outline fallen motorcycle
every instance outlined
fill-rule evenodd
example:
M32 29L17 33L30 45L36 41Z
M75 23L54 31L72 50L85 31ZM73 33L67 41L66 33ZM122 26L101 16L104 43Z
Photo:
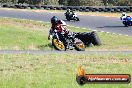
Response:
M68 50L66 49L73 50L74 49L78 51L84 51L85 50L85 46L83 42L78 38L76 37L77 33L72 32L67 35L62 34L54 33L52 40L52 44L56 50L63 51Z

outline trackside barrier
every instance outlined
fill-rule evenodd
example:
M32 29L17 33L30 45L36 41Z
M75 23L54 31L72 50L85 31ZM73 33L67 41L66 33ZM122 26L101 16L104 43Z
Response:
M54 10L63 10L70 9L75 11L88 12L132 12L132 6L106 6L108 7L104 6L54 6L40 5L26 5L20 4L22 5L16 4L14 5L10 4L12 5L6 4L1 5L2 8L10 8L25 9L39 9Z

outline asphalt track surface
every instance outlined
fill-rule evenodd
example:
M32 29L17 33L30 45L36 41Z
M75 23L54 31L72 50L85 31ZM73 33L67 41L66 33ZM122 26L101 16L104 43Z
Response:
M0 12L0 17L9 17L14 18L27 19L39 21L49 22L51 17L54 16L56 16L61 19L65 21L66 21L67 24L73 26L83 28L91 28L93 30L108 32L116 33L117 34L121 34L125 35L132 36L132 27L124 27L124 26L121 22L119 18L109 17L94 16L78 15L80 19L80 21L79 22L71 21L70 22L65 20L65 17L63 13L43 12L39 12L27 11L13 10L9 10L1 9Z

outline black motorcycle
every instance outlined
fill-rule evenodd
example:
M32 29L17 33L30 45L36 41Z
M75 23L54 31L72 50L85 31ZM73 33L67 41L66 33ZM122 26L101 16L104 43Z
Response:
M69 35L62 34L54 33L52 41L52 44L56 50L63 51L67 50L68 49L73 50L74 48L78 51L84 51L85 50L85 46L83 42L78 38L76 37L76 33L70 32L72 33L67 34Z
M80 21L80 20L76 13L69 14L65 13L66 18L68 21L72 20L76 21Z

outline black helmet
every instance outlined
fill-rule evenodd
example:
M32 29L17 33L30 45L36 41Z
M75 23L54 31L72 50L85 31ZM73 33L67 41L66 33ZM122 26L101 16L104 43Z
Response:
M57 23L58 19L56 16L53 16L51 19L51 23L53 24Z

